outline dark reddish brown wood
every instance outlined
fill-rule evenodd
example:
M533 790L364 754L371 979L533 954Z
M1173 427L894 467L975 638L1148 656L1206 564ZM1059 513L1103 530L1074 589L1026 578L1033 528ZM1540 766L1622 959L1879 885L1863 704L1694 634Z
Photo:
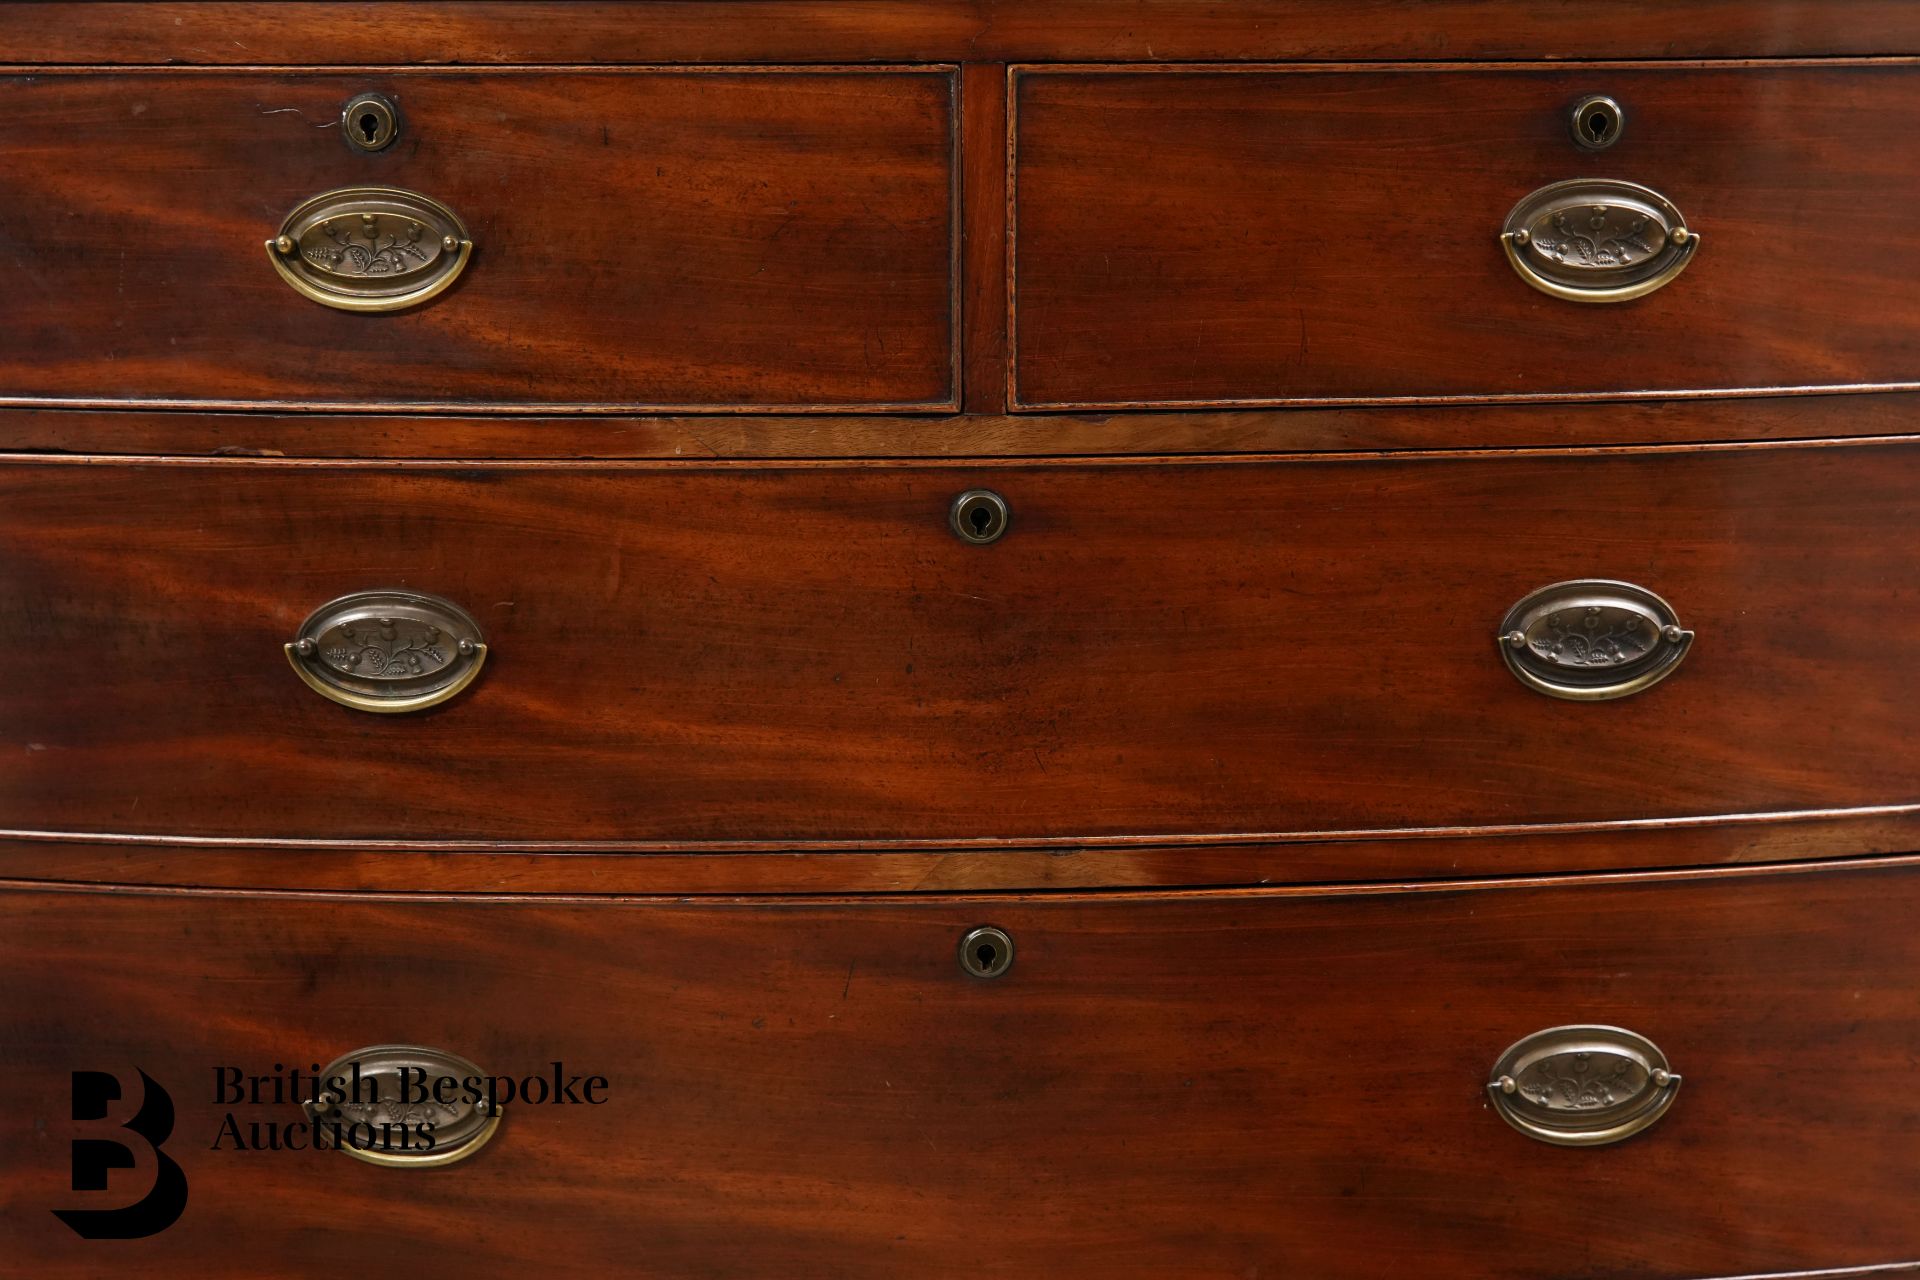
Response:
M964 408L971 414L1004 414L1007 406L1006 318L1007 308L1005 236L1008 212L1007 112L1009 84L1005 65L972 64L962 70L963 238L965 297L963 338Z
M1067 415L863 416L787 415L689 416L430 416L0 409L0 451L101 454L407 458L619 458L687 459L1126 456L1644 444L1896 436L1920 433L1920 397L1892 393L1538 405L1397 406L1161 413L1091 412Z
M646 70L568 73L160 73L16 75L0 83L0 95L18 136L0 209L0 399L411 407L955 408L955 74L949 69L796 69L713 72ZM276 276L263 247L295 206L328 189L366 184L420 190L464 217L478 245L470 268L451 292L404 314L369 316L335 311L300 297ZM353 152L338 135L342 104L362 89L387 92L404 116L400 141L375 156Z
M1920 204L1920 67L1904 63L1751 68L1399 69L1366 71L1029 69L1016 74L1015 397L1023 408L1295 402L1378 398L1522 397L1747 388L1914 384L1920 353L1920 222L1889 213ZM1629 304L1584 305L1542 295L1516 276L1495 239L1514 203L1539 187L1580 176L1646 183L1674 200L1703 239L1694 263L1670 286ZM1592 91L1615 95L1629 114L1623 140L1598 156L1574 147L1567 122L1570 104Z
M420 1277L644 1272L677 1276L887 1277L1468 1276L1489 1280L1694 1277L1899 1262L1914 1257L1920 1105L1903 1081L1920 1053L1920 865L1386 893L1269 892L800 903L551 902L7 891L0 898L9 980L0 986L0 1061L10 1101L0 1132L0 1244L13 1266L46 1279L98 1276L103 1245L80 1241L47 1210L87 1202L68 1187L69 1138L99 1132L69 1120L72 1070L144 1070L171 1091L178 1118L167 1148L191 1181L187 1214L160 1236L116 1246L115 1263L154 1277L329 1273L403 1246ZM328 1152L210 1150L222 1121L298 1121L290 1104L215 1105L214 1068L310 1064L388 1040L439 1046L514 1076L565 1066L609 1077L605 1105L511 1108L497 1138L474 1159L434 1173L373 1169ZM1484 1085L1497 1054L1523 1034L1571 1021L1623 1025L1653 1038L1686 1079L1670 1113L1648 1132L1604 1150L1552 1148L1515 1134L1489 1109ZM982 920L1005 927L1018 947L1012 972L994 983L965 978L954 961L957 938ZM130 1200L152 1175L148 1163L112 1178Z
M45 674L0 685L0 805L12 829L263 837L736 842L1057 841L1275 836L1840 808L1914 802L1920 609L1897 585L1920 577L1920 447L1907 444L1142 464L431 464L11 462L0 470L0 651L43 657ZM446 596L474 610L494 647L485 676L459 700L422 716L371 716L328 704L293 678L280 651L308 610L344 592L397 586ZM1700 638L1684 668L1655 690L1616 703L1570 705L1525 690L1501 664L1494 633L1508 605L1536 587L1575 577L1625 577L1668 597ZM964 546L945 527L953 495L985 484L1011 502L1014 532L991 548Z
M646 0L636 3L440 3L397 13L378 3L11 3L0 5L0 61L246 64L753 61L1029 59L1045 60L1679 57L1920 53L1920 15L1902 0L1614 0L1595 16L1519 0L1253 0L1203 5L1184 0Z
M425 842L327 846L300 841L266 844L177 838L0 840L0 878L81 883L351 891L714 895L963 892L1408 881L1563 871L1570 867L1613 870L1864 857L1920 849L1920 805L1895 810L1706 821L1476 832L1415 838L1024 847L1013 843L948 849L630 853L553 849L530 852L505 844L465 852Z

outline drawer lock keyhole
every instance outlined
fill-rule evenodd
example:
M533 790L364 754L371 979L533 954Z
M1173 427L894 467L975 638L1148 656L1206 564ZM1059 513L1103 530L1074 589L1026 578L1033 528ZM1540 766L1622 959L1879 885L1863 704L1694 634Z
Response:
M1011 968L1014 956L1014 945L1011 936L997 926L983 925L969 930L961 939L959 955L962 970L973 978L990 979L1001 977Z
M391 101L379 94L365 93L350 100L342 110L342 127L349 144L356 149L365 152L377 152L389 146L398 136L398 113Z
M964 541L976 545L991 544L1005 535L1010 522L1010 513L1007 503L999 494L989 490L980 489L964 492L955 499L950 512L950 525L955 534Z
M1586 150L1601 150L1609 147L1619 140L1624 127L1624 112L1618 101L1603 95L1594 95L1583 99L1574 106L1571 118L1573 140Z

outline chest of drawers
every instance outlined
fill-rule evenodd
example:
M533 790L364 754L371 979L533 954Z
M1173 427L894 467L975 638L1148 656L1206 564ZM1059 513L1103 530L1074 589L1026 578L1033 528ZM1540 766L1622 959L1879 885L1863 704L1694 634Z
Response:
M1627 0L1601 15L1517 2L669 0L628 4L0 4L0 99L9 109L0 230L0 693L0 1256L21 1276L315 1277L402 1256L419 1276L1748 1278L1920 1274L1920 697L1920 127L1920 9L1872 0Z

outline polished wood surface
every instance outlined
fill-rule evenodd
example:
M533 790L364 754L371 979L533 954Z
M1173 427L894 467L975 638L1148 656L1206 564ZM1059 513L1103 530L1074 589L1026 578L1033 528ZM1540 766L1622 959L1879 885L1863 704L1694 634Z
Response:
M1920 610L1899 584L1916 578L1920 446L1898 444L1101 464L389 464L15 460L0 468L0 648L48 659L47 674L0 687L0 805L15 830L259 837L605 841L621 847L795 843L1251 838L1874 806L1914 802ZM416 716L370 716L322 701L288 671L281 649L307 612L342 593L380 588L426 590L472 609L493 648L482 680L455 702ZM1579 577L1625 577L1667 597L1700 637L1685 665L1660 687L1618 702L1573 705L1527 691L1502 665L1494 635L1505 609L1538 586ZM945 525L954 494L983 485L1007 496L1014 528L992 547L962 545Z
M1322 72L1274 68L1025 69L1014 80L1013 403L1026 408L1249 404L1364 399L1635 394L1739 388L1913 385L1920 380L1920 223L1905 213L1920 203L1920 66L1900 63L1760 67L1407 68ZM1630 303L1592 306L1545 296L1518 278L1496 240L1511 207L1540 186L1586 176L1645 183L1673 200L1703 239L1691 266L1666 288ZM1628 114L1623 139L1601 154L1580 151L1569 136L1570 104L1596 91L1617 97Z
M504 841L453 849L438 841L250 841L217 837L0 837L0 878L54 882L220 888L525 894L818 895L1416 882L1471 876L1516 876L1578 868L1597 871L1839 859L1905 853L1920 847L1920 803L1876 809L1556 826L1489 827L1377 838L1158 842L1143 840L1088 845L986 840L950 847L794 850L752 841L721 851L625 853L590 843L543 842L532 848Z
M717 71L654 69L582 73L217 73L17 74L0 82L15 141L0 205L0 401L456 408L463 407L956 408L955 77L951 70L880 68ZM371 184L419 190L465 218L477 246L470 268L449 293L400 315L345 314L303 299L277 277L263 247L295 206L330 189ZM344 102L366 89L393 97L403 117L399 141L372 156L348 148L337 125Z
M627 459L796 459L1144 456L1602 446L1899 436L1920 433L1920 397L1896 394L1847 394L1578 403L1244 410L1156 413L901 415L397 415L33 409L0 407L0 451L108 455L213 455L238 457Z
M142 1069L171 1091L178 1119L168 1148L191 1182L187 1214L160 1236L113 1246L114 1263L150 1275L330 1274L402 1250L419 1277L561 1275L864 1277L1474 1276L1479 1280L1659 1280L1896 1263L1915 1258L1920 1104L1903 1085L1919 1052L1920 866L1329 895L1310 891L829 902L538 901L6 891L0 906L12 958L0 998L9 1122L0 1126L0 1251L35 1277L97 1277L104 1246L79 1241L47 1210L86 1200L68 1188L71 1071ZM469 1162L430 1172L370 1168L330 1152L210 1150L227 1110L242 1124L299 1119L292 1105L214 1105L214 1067L313 1063L388 1040L439 1046L516 1077L549 1066L609 1077L606 1105L510 1108L498 1137ZM1545 1146L1511 1131L1489 1108L1484 1087L1496 1055L1523 1034L1571 1021L1624 1025L1654 1039L1686 1081L1668 1116L1625 1144L1588 1151ZM967 979L954 961L960 933L986 920L1011 932L1017 959L1003 980ZM151 1175L145 1162L112 1180L131 1199Z
M0 208L0 891L0 1273L37 1279L330 1277L399 1265L421 1280L577 1276L1009 1280L1861 1280L1920 1275L1920 1094L1920 696L1920 6L1905 0L1230 0L651 0L645 3L0 3L0 102L10 107ZM216 1151L215 1068L307 1067L380 1041L443 1047L500 1072L606 1075L607 1106L517 1106L477 1158L436 1171L373 1168L324 1151ZM416 189L457 209L480 247L455 289L410 313L346 316L295 296L262 247L291 208L331 187ZM479 617L491 654L474 688L413 717L349 712L299 683L280 648L317 604L380 587L444 594ZM1514 276L1494 237L1522 195L1577 175L1659 187L1704 236L1699 257L1671 287L1622 307L1549 300ZM1619 703L1554 702L1509 675L1493 634L1509 604L1547 582L1623 578L1664 594L1699 639L1669 681ZM1686 1081L1670 1115L1623 1145L1575 1151L1522 1138L1488 1104L1494 1058L1520 1036L1563 1023L1612 1023L1651 1036ZM104 1071L165 1084L191 1200L179 1223L146 1240L82 1242L51 1211L128 1203L154 1176L146 1150L101 1193L76 1190L75 1142L119 1132L74 1121L74 1071ZM401 141L371 157L343 144L339 106L366 89L399 102ZM984 549L947 529L952 496L980 486L1007 496L1013 531ZM1626 140L1596 155L1568 141L1567 105L1595 91L1626 103ZM1012 932L1016 964L997 982L962 975L956 944L983 922ZM232 1107L240 1128L304 1118L272 1101Z
M626 3L452 2L413 6L402 13L380 3L270 0L250 3L0 3L0 61L168 64L455 63L475 64L895 60L1140 60L1733 57L1920 53L1920 13L1906 0L1613 0L1597 12L1516 0L1248 0L1205 4L1187 0L640 0Z

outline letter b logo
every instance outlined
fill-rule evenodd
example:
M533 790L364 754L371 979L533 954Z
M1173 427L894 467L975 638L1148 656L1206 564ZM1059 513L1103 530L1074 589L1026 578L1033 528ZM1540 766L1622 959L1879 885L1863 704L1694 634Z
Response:
M55 1215L86 1239L136 1239L152 1236L172 1225L183 1213L187 1200L187 1180L180 1166L159 1149L173 1132L174 1110L169 1093L143 1071L139 1071L144 1092L138 1112L119 1127L142 1139L157 1159L157 1176L153 1188L138 1202L118 1209L55 1209ZM76 1191L106 1191L110 1170L135 1167L135 1149L117 1138L81 1138L73 1141L71 1188ZM72 1117L77 1121L105 1120L109 1103L121 1097L120 1081L109 1072L75 1071L72 1076Z

